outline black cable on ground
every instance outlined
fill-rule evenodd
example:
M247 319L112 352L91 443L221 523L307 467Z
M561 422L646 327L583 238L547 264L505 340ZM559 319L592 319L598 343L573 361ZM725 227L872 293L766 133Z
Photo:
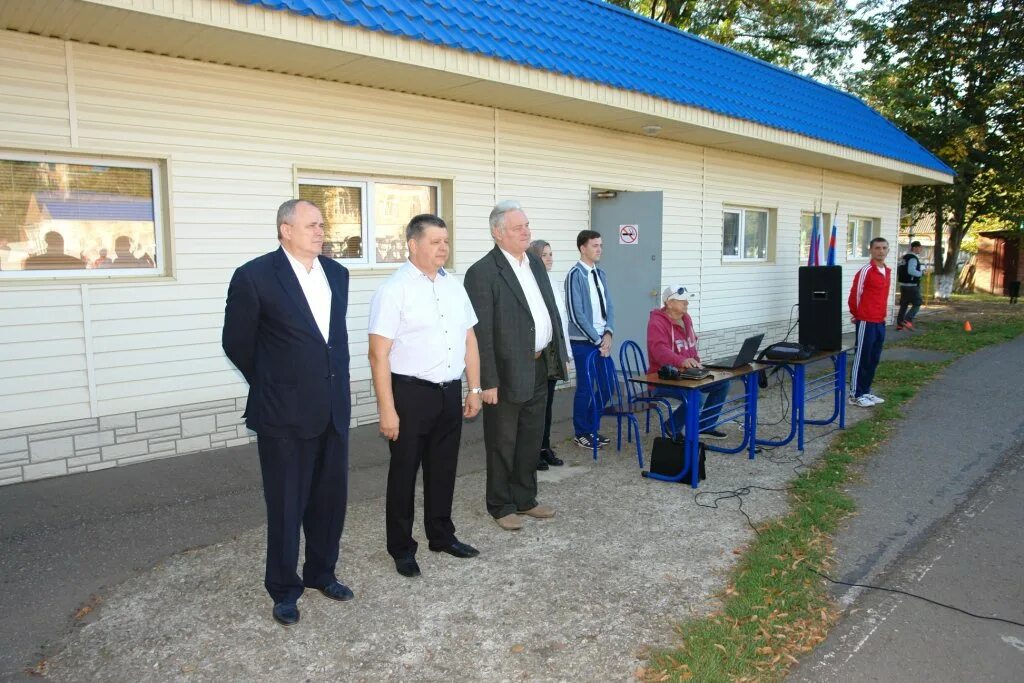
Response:
M755 490L782 492L794 490L792 486L780 488L746 485L733 490L715 491L698 491L694 493L694 501L697 506L717 510L721 501L735 499L739 502L737 510L743 515L755 535L761 536L749 515L743 508L743 497ZM1024 623L1005 618L982 615L945 603L903 590L881 586L839 580L804 564L805 569L833 584L894 593L910 597L975 618L1009 624L1024 628ZM778 446L757 446L757 452L767 452L766 459L775 464L783 464L800 463L792 470L798 474L800 468L807 466L798 455L788 458L777 458L769 454ZM775 386L779 388L782 418L773 423L758 423L758 427L779 425L787 416L790 408L787 394L784 390L782 375ZM804 441L805 445L839 430L836 426ZM701 502L701 496L716 496L710 504ZM782 437L770 437L771 441ZM786 336L792 331L792 326Z
M806 566L807 570L834 584L882 591L904 595L941 607L961 613L974 618L1000 622L1024 628L1024 623L1004 618L977 614L949 604L940 602L923 596L899 589L889 588L881 586L838 580L816 570L812 567Z
M831 577L807 565L802 565L810 572L834 584L900 594L910 597L978 619L999 622L1024 628L1024 623L1000 617L996 617L977 614L961 608L913 593L904 590L869 584L842 581ZM748 485L733 490L719 491L699 491L694 494L694 501L698 506L714 509L719 509L718 503L723 500L737 499L739 503L737 510L743 515L755 535L761 536L748 513L743 508L743 496L748 495L753 490L775 491L777 492L793 490L794 487L777 488ZM711 504L702 503L699 498L703 495L716 496Z

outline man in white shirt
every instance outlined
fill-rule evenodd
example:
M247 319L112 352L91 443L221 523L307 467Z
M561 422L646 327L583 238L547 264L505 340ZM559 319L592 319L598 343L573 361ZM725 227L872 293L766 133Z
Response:
M542 439L548 378L565 379L568 358L553 292L544 267L537 257L527 253L531 237L528 219L518 202L507 201L496 204L488 219L495 247L467 270L465 280L466 288L479 320L476 330L480 353L485 445L487 453L487 509L501 528L512 531L523 528L522 515L540 519L552 518L555 513L551 507L537 503L536 463Z
M348 270L321 254L325 227L320 210L309 201L292 199L283 203L277 213L279 248L236 269L228 289L222 343L227 356L243 375L249 386L245 415L247 427L256 432L267 513L267 546L265 586L274 602L272 617L285 627L299 623L298 599L308 586L336 601L351 600L353 592L337 580L335 572L346 509L348 465L348 426L351 413L347 321ZM305 536L305 558L301 580L296 571L301 528Z
M457 539L451 513L463 417L473 418L481 409L479 356L474 328L477 319L463 286L443 268L449 254L449 235L445 221L431 214L414 216L406 230L410 258L376 292L371 302L369 320L369 357L380 418L380 433L388 439L391 454L386 501L387 549L401 575L412 578L421 574L415 555L418 545L412 536L416 475L422 463L424 495L424 526L430 550L462 558L476 557L479 551ZM463 408L461 379L464 370L470 387Z

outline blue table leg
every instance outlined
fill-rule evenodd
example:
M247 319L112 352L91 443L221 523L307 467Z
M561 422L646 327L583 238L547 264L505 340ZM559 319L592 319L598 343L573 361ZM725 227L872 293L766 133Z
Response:
M806 399L805 396L806 387L805 382L806 377L805 368L805 364L796 364L793 380L793 403L792 410L797 423L797 429L798 451L804 451L804 439Z
M756 456L756 439L758 386L757 373L749 373L744 378L747 388L747 407L745 421L747 428L747 437L749 440L749 459L753 460Z
M846 384L847 355L845 351L842 351L835 357L837 378L836 383L836 397L839 413L839 425L841 429L845 429L845 416L846 394L847 393Z
M685 440L686 460L691 478L691 486L696 489L699 485L699 418L701 403L700 391L694 389L686 389Z

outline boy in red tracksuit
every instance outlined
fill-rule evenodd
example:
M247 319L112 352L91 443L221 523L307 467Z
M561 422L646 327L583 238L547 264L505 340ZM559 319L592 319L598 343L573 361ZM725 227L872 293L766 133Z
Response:
M856 273L848 300L849 309L856 327L856 349L851 374L851 383L853 390L850 395L850 402L861 407L868 407L885 402L885 400L869 392L880 359L885 337L885 328L891 281L891 269L884 264L889 248L888 241L878 236L869 242L871 261Z

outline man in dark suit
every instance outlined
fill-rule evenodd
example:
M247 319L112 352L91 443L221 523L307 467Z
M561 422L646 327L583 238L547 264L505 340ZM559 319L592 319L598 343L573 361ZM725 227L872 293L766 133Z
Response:
M348 427L350 416L349 355L346 320L349 271L320 254L324 238L323 215L315 205L305 200L289 200L280 206L277 218L279 249L252 260L236 270L229 285L223 333L223 350L249 383L245 425L256 432L267 512L267 549L265 586L274 601L273 618L284 626L294 625L300 618L296 603L306 587L317 589L327 597L341 601L352 599L354 593L336 579L335 572L346 509L348 466ZM300 525L307 543L301 580L296 572Z
M537 503L536 454L542 445L548 378L566 379L567 352L561 332L562 325L548 277L541 261L527 252L531 238L528 218L517 201L506 201L494 206L489 221L495 247L467 270L464 283L479 321L475 328L480 356L487 476L486 500L488 511L504 530L522 529L522 515L543 519L555 516L554 508Z

